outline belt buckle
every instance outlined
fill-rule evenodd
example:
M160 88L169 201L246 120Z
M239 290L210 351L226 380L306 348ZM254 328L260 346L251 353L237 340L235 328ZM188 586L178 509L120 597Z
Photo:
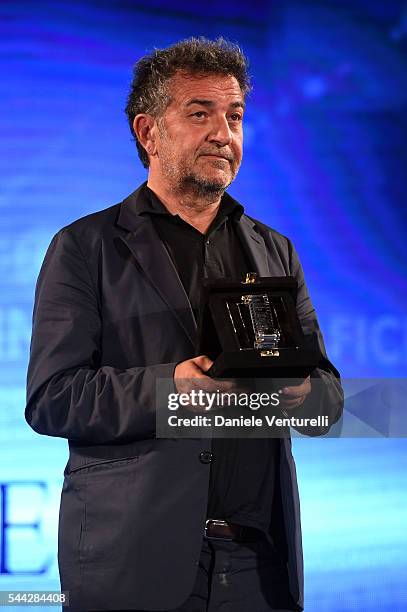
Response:
M209 536L207 532L208 530L208 526L210 523L216 525L223 526L228 525L227 521L222 520L218 519L207 519L205 522L204 534L207 539L213 539L223 541L233 541L233 537L225 537Z

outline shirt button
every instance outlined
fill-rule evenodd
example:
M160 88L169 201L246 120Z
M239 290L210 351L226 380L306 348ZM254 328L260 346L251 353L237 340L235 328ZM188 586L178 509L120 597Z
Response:
M209 451L204 451L200 453L199 458L199 459L202 463L207 464L211 463L212 459L212 453Z

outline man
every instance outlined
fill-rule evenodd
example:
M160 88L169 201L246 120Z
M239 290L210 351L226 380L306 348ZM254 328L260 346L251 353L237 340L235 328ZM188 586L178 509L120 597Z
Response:
M120 204L79 220L55 234L45 258L36 289L26 414L27 421L39 433L68 438L70 455L66 469L60 510L59 561L62 589L69 591L71 608L82 610L214 610L231 611L302 610L302 558L298 495L290 439L225 440L155 438L156 381L172 379L177 391L204 383L214 390L220 385L205 374L212 362L207 355L196 355L197 319L202 278L239 277L253 270L262 276L293 275L299 282L297 309L303 329L318 333L322 354L320 366L303 382L282 391L281 406L300 414L317 380L322 389L315 410L331 415L331 423L340 417L341 391L336 369L328 362L297 254L289 240L243 213L243 207L224 192L237 174L242 158L243 118L249 83L245 58L238 48L222 40L189 39L145 57L138 61L126 110L142 162L148 169L148 181Z

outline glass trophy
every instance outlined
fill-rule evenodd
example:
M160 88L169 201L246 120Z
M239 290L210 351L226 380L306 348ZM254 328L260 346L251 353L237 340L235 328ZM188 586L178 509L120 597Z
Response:
M290 378L307 376L317 365L321 356L316 335L305 335L302 330L296 309L297 281L292 277L259 277L254 273L248 273L243 280L219 280L212 282L205 281L199 329L199 339L198 354L206 354L215 362L208 374L216 377L285 377Z

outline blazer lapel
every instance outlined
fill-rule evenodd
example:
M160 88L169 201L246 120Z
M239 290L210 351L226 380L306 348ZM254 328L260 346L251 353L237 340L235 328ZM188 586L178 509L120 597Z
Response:
M264 240L261 235L254 230L254 224L247 216L243 214L240 220L237 224L237 231L244 247L253 265L253 271L258 273L259 276L270 276L270 271L268 263L266 246Z
M143 271L149 278L155 288L179 322L191 342L195 347L197 327L191 305L175 267L164 245L155 230L149 215L142 215L137 213L137 201L144 197L144 183L141 187L128 197L121 205L117 225L127 230L127 235L121 236L122 240L139 263ZM261 276L271 276L267 258L267 252L264 240L261 235L254 230L254 223L244 213L236 225L238 234L253 266L253 270Z
M134 208L136 199L140 191L139 189L122 203L117 223L120 226L128 230L127 234L121 237L121 239L139 263L143 271L149 278L155 288L179 322L191 342L195 347L196 341L196 333L197 327L192 308L177 271L163 243L159 237L149 216L137 214Z

